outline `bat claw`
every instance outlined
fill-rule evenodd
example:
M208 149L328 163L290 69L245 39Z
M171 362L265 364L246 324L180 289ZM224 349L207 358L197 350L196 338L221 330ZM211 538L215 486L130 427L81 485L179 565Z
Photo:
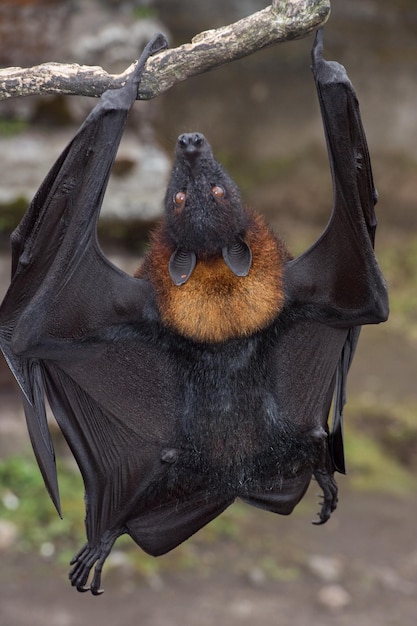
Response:
M97 596L102 595L104 593L104 589L101 588L95 589L92 587L90 588L92 595Z
M322 525L327 522L330 517L330 514L324 513L322 508L317 514L317 515L319 519L316 519L312 520L312 524L315 525Z
M162 33L157 33L150 41L148 45L149 46L148 53L151 56L155 55L164 50L169 48L169 42L166 36Z
M169 44L167 39L165 35L161 33L158 33L150 40L143 50L141 55L133 72L131 76L132 81L137 84L140 82L147 60L151 57L168 48Z
M101 588L101 576L102 566L101 559L100 559L95 568L93 579L90 586L91 588L91 593L96 596L100 595L104 593L104 589Z

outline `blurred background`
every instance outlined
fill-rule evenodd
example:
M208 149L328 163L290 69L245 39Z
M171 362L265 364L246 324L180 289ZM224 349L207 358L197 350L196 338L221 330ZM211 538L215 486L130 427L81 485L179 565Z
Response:
M67 581L68 561L84 540L82 484L57 430L52 423L60 465L64 520L58 519L46 494L29 445L17 388L2 358L0 364L0 626L69 626L87 623L155 626L264 624L323 625L415 625L417 618L417 383L417 8L415 0L332 0L332 13L325 30L325 56L345 65L358 94L379 193L377 254L390 287L391 315L386 325L364 328L349 379L346 419L348 476L339 476L340 504L332 519L323 528L310 525L318 507L314 484L291 518L282 518L238 504L170 555L156 559L144 556L128 539L119 541L104 571L105 595L98 599L72 591ZM273 47L178 85L156 100L135 104L112 176L100 225L100 242L111 259L129 272L138 264L149 232L159 218L175 140L179 133L198 130L207 135L217 155L240 185L246 203L266 214L276 231L296 254L313 242L328 221L332 200L330 175L310 65L311 37ZM0 66L29 66L50 61L100 65L113 74L126 68L155 31L163 30L174 47L189 41L198 32L228 24L268 5L260 0L227 0L198 3L193 0L1 0L0 5ZM49 96L21 98L0 102L0 296L6 291L10 269L8 237L49 168L95 102L88 98Z

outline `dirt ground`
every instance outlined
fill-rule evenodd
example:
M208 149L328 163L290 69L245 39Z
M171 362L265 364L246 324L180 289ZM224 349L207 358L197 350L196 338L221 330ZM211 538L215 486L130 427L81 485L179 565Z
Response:
M260 554L254 554L250 547L253 536L247 536L247 547L237 549L234 541L222 542L207 549L198 548L203 563L211 559L218 564L207 573L183 572L156 576L146 581L118 568L112 569L104 581L105 593L97 598L74 591L68 584L65 567L50 566L39 557L23 558L11 552L1 555L0 622L2 626L69 626L87 624L137 626L232 626L256 624L343 626L347 625L414 626L417 619L417 540L416 531L417 499L396 499L383 496L359 495L342 488L341 506L327 526L315 527L309 523L315 503L309 498L309 513L304 505L301 513L290 518L282 518L256 511L253 517L252 533L269 540L273 546L271 552L262 556L262 563L275 562L276 572L271 576L258 566Z

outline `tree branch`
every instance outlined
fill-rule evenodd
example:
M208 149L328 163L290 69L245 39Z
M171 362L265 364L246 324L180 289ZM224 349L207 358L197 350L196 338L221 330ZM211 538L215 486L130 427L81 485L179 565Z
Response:
M247 56L260 49L285 41L304 37L322 25L328 18L330 10L330 0L273 0L271 6L227 26L201 33L193 38L191 43L182 45L176 48L166 50L149 59L139 88L138 99L150 99L169 89L175 84L195 75L214 69L225 63ZM63 94L99 97L106 89L122 87L133 68L133 63L121 74L113 75L108 73L99 66L83 66L76 64L60 64L51 62L28 68L11 67L0 70L0 100L15 97L30 95Z

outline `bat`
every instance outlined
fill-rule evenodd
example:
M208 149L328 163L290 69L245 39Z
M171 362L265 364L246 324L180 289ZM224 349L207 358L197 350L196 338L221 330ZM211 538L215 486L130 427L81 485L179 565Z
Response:
M316 524L326 522L338 503L334 472L345 472L342 426L347 376L362 325L385 321L388 315L387 289L374 254L376 192L356 95L342 65L323 59L323 34L319 30L312 49L312 62L333 179L334 205L329 222L320 239L295 259L259 215L243 205L238 188L215 158L206 137L196 132L179 135L165 199L165 216L153 234L150 249L135 276L128 276L106 259L97 242L96 229L101 203L129 110L133 104L147 58L168 45L160 34L147 45L132 75L121 89L107 91L49 172L12 237L12 281L0 310L0 345L6 359L21 389L28 429L36 458L54 506L61 513L54 454L45 413L46 399L79 466L85 485L87 543L73 559L70 582L79 590L100 594L102 567L118 536L126 533L146 552L157 557L173 549L223 512L236 499L287 516L301 500L314 476L324 495Z

